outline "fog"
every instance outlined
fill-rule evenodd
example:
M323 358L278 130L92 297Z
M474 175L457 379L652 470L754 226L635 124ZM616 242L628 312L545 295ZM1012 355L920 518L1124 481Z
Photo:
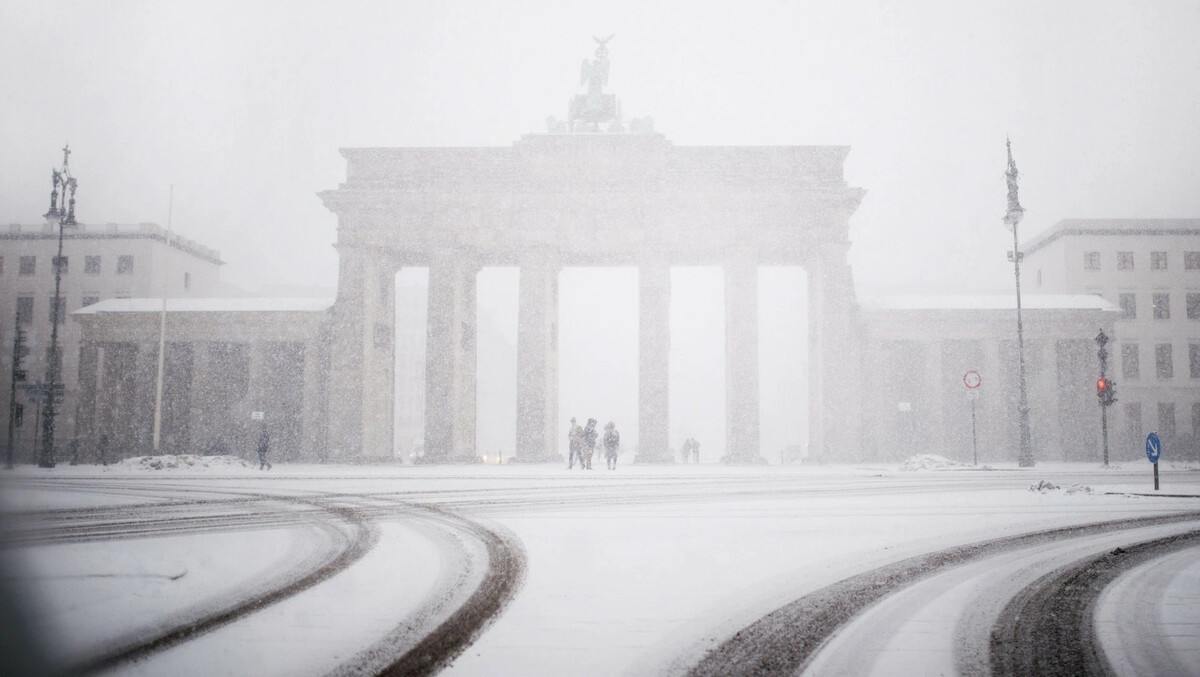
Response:
M751 4L737 7L642 2L444 3L281 3L207 2L5 3L0 7L0 89L5 92L0 146L0 222L33 223L45 211L49 173L66 141L79 185L78 217L84 223L166 221L168 186L173 185L175 230L221 251L231 294L331 294L337 280L336 219L315 196L345 179L340 146L497 146L543 130L546 116L564 117L567 98L578 91L578 63L593 51L592 35L611 35L609 90L619 95L626 118L653 115L657 129L676 145L850 145L845 180L869 192L851 221L851 258L859 296L910 291L1009 290L1011 282L1004 228L1004 137L1011 137L1022 172L1023 233L1031 236L1065 217L1182 217L1200 212L1199 60L1194 57L1200 5L1074 2L966 7L936 3ZM636 272L632 269L564 269L561 279L560 417L611 419L636 435ZM681 269L672 273L671 440L695 435L711 451L724 443L722 279L716 269ZM764 456L806 438L804 279L801 271L760 272ZM515 269L480 277L479 318L496 330L480 347L480 450L511 446L511 387L493 375L515 350Z

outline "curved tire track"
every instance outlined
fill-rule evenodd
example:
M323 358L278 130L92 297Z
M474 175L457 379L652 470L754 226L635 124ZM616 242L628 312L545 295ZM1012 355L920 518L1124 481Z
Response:
M942 568L979 559L1013 548L1114 530L1188 521L1200 518L1200 513L1191 512L1173 515L1120 520L1047 530L986 541L913 557L853 576L811 593L779 608L739 631L709 652L689 673L693 675L728 675L793 674L802 669L814 656L822 644L857 614L889 594Z
M221 627L306 590L347 568L360 559L376 544L378 535L374 525L352 509L340 506L325 506L309 501L299 501L316 507L335 516L351 529L348 536L339 528L326 525L342 537L339 548L325 557L318 557L314 566L296 568L250 592L231 600L216 600L170 619L162 630L129 638L115 640L112 647L104 653L90 658L72 668L75 672L90 673L106 670L169 648Z
M1070 564L1040 578L1037 582L1023 590L1006 605L992 631L990 652L992 673L997 676L1018 675L1106 675L1113 674L1097 639L1094 621L1096 603L1102 591L1122 573L1152 559L1195 545L1200 539L1200 529L1190 532L1123 547Z
M413 511L432 521L436 527L453 538L466 537L481 545L488 558L480 580L468 596L465 589L474 576L469 555L459 550L463 565L456 574L448 576L445 585L414 613L385 638L346 663L332 674L426 675L434 674L446 666L474 642L515 596L524 579L527 559L519 538L505 530L496 529L444 510L389 500L393 505ZM434 630L422 636L418 634L434 623Z

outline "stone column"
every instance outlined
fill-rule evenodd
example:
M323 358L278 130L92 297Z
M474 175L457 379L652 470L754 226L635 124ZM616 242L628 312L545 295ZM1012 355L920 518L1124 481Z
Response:
M99 362L99 348L95 341L86 340L81 343L78 376L79 397L77 403L75 438L78 444L81 457L89 460L96 457L95 448L98 436L95 426Z
M849 243L832 243L819 246L806 267L809 273L810 385L810 456L823 460L856 459L861 455L860 416L862 402L859 389L862 376L861 361L861 331L859 327L851 271L846 259Z
M639 364L639 445L635 463L666 463L674 461L669 445L669 365L670 343L670 306L671 284L669 263L661 259L642 261L639 270L640 305Z
M560 439L565 440L565 431L561 437L558 432L558 305L560 264L555 254L544 254L521 261L519 292L518 359L517 369L516 458L519 462L562 461L558 446Z
M334 306L331 339L329 430L330 457L337 460L356 459L392 459L394 348L393 342L395 315L394 297L395 269L390 262L379 256L344 246L340 248L338 296Z
M300 448L300 457L308 461L324 460L326 453L326 422L328 418L328 406L324 394L328 376L328 344L323 328L314 339L305 343L303 368L302 425Z
M759 378L758 267L751 254L742 252L725 264L726 337L725 344L726 361L726 416L727 428L726 455L736 462L743 463L757 462L761 459L760 440Z
M458 252L436 255L429 265L428 311L426 354L425 447L424 462L436 463L455 462L477 462L479 458L475 446L476 396L476 275L479 268L477 256Z

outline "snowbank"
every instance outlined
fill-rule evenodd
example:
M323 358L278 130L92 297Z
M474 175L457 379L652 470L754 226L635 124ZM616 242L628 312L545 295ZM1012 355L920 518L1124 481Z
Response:
M955 461L939 455L931 454L922 454L907 458L902 464L900 470L907 471L961 469L974 468L975 466Z
M1076 483L1064 489L1060 486L1046 480L1042 480L1035 484L1030 486L1030 491L1037 493L1046 493L1058 491L1062 489L1066 495L1070 495L1078 493L1087 494L1093 493L1093 490L1088 486Z
M202 470L209 469L252 468L252 465L242 459L228 455L205 456L185 454L178 455L143 456L124 459L115 465L119 468L152 471L157 470L190 469Z

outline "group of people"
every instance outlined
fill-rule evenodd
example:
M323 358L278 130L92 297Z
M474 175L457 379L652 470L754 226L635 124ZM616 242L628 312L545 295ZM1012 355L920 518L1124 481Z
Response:
M572 469L577 459L581 469L592 469L592 461L599 435L596 429L597 423L596 419L590 417L584 427L579 426L575 418L571 418L568 437L569 447L569 460L568 469ZM608 470L615 470L620 442L620 436L616 428L615 423L610 421L606 425L602 442Z
M692 463L699 464L699 451L700 445L694 438L690 437L682 444L680 450L683 464L688 464L690 458Z

